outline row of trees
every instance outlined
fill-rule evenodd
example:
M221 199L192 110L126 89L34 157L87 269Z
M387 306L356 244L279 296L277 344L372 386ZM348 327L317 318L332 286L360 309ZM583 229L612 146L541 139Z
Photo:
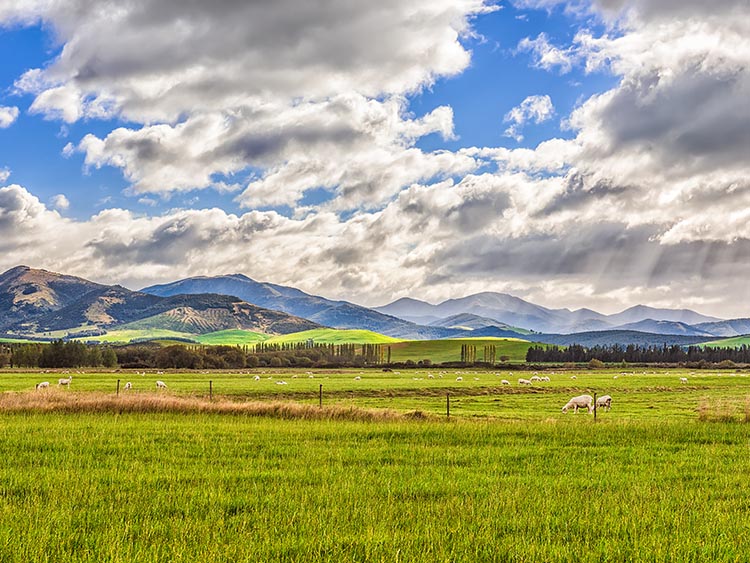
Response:
M586 362L596 359L606 363L617 363L621 362L636 363L697 363L702 362L719 363L723 361L730 361L734 363L750 363L750 347L745 345L735 348L723 348L691 346L685 348L677 345L667 346L645 346L629 345L624 347L619 345L586 347L578 345L572 345L565 348L554 346L531 346L526 355L526 361L532 363L554 362L559 363L575 362L579 363Z
M51 343L17 344L5 344L0 349L0 367L8 366L13 367L71 368L86 367L117 367L117 356L112 348L104 348L97 346L88 346L80 342L58 340Z

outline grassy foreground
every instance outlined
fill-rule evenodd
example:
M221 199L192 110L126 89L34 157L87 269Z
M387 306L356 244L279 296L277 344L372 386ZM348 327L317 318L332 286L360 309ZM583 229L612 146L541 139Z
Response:
M5 460L0 469L0 561L11 563L46 561L86 562L405 561L415 562L548 561L743 561L750 550L750 487L745 486L750 464L745 426L735 424L667 423L591 424L581 417L560 423L490 424L475 422L394 422L301 421L208 414L145 414L23 415L1 414L0 457Z

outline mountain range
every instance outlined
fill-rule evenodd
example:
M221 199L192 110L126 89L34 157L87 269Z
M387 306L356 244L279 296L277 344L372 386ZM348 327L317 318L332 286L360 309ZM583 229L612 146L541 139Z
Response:
M129 290L123 287L98 284L81 278L18 266L0 275L0 333L36 336L50 336L68 333L95 335L105 330L138 322L144 327L165 328L200 334L225 329L238 328L273 334L284 334L321 327L317 323L284 313L259 307L232 296L211 294L193 295L177 295L167 298Z
M660 344L669 342L687 344L750 333L750 319L721 320L686 309L660 309L639 305L609 316L589 309L546 308L507 294L486 292L433 304L410 298L404 298L373 309L342 300L332 300L306 293L296 288L254 280L242 274L188 278L135 291L116 285L104 285L73 276L18 266L0 275L0 333L41 337L55 337L61 334L94 335L110 330L128 328L146 329L155 328L197 334L233 328L238 328L273 334L285 334L324 326L347 329L365 329L404 339L430 339L468 337L514 337L550 343L643 343Z

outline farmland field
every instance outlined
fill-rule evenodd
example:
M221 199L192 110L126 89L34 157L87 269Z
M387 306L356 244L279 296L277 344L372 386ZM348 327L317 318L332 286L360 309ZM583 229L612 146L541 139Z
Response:
M656 369L542 371L552 380L521 388L516 378L532 376L530 372L468 370L259 370L215 373L73 373L72 389L56 389L57 373L0 372L0 502L0 561L134 562L139 561L549 561L743 561L750 550L750 506L748 430L750 379L744 370L654 370ZM612 411L593 416L559 412L569 396L587 391L613 395ZM241 405L298 404L300 415L261 416ZM133 393L113 395L117 379L134 383ZM32 391L43 378L54 384L48 391ZM165 380L170 389L157 395L154 380ZM323 385L324 410L317 407L319 385ZM445 418L446 395L451 395L451 418ZM208 381L213 382L214 402L208 400Z

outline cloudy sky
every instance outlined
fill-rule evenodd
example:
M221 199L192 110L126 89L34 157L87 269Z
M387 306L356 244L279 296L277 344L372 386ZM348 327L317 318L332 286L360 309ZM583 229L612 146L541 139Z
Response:
M720 316L750 316L750 30L749 0L606 0L570 2L551 0L132 0L3 0L0 4L0 270L23 264L135 287L190 276L240 272L259 280L291 285L313 293L375 306L406 295L433 301L484 291L505 291L550 307L588 307L611 313L635 304L689 308Z

